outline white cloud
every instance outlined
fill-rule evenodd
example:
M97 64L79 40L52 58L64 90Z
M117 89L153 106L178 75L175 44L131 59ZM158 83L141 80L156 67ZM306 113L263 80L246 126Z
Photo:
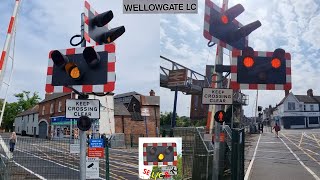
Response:
M306 30L303 34L303 40L306 41L312 45L314 49L319 49L320 39L319 35L320 29L320 23L319 25L320 19L320 15L313 17L310 21Z

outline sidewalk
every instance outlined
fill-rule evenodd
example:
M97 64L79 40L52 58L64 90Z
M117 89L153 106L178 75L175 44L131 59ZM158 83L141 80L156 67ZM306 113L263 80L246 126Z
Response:
M269 131L257 136L258 138L258 145L257 149L255 144L253 154L255 154L251 161L253 161L251 166L251 168L249 164L247 178L244 179L257 180L296 180L304 179L305 180L310 179L314 179L310 173L304 168L296 158L290 151L284 141L280 138L276 138L274 134ZM252 152L252 148L251 148L248 155L250 156Z

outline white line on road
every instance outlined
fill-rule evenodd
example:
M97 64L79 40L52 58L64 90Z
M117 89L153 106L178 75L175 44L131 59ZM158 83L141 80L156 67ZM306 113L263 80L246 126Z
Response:
M301 133L301 138L299 143L299 147L301 147L301 145L303 137L303 133Z
M38 174L25 167L13 160L12 162L16 164L18 166L24 169L30 173L34 175L40 179L42 180L46 180L47 179ZM2 153L1 156L7 159L7 157L5 157Z
M19 149L16 150L30 155L43 160L53 163L62 167L72 169L70 170L80 171L77 169L73 169L75 168L69 167L64 165L51 160L46 159L30 153Z
M252 160L251 160L245 175L244 180L248 180L250 173L250 172L252 168L253 163L255 158L259 143L260 141L261 135L260 133L259 138L257 142L257 146L256 144L255 150L253 155Z
M42 180L46 180L47 179L38 174L25 167L14 161L13 161L16 165L24 169L30 173L36 176L37 177Z
M282 139L281 137L280 139L288 149L295 157L304 168L317 180L320 180L320 178L309 168L303 163L300 159L291 149Z
M260 142L260 144L266 143L267 144L271 143L269 144L275 144L280 143L282 142Z

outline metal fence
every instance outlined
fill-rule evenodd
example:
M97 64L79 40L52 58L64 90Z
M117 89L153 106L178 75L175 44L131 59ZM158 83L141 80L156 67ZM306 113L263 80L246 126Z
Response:
M0 166L0 179L12 180L29 179L50 179L54 180L65 179L79 179L79 154L70 154L69 146L71 141L68 139L59 139L51 140L22 136L24 137L18 136L13 154L8 150L10 134L2 134L0 136L0 153L1 157ZM105 170L106 164L104 159L100 159L99 166L100 178L105 178Z
M174 137L182 137L182 161L183 163L182 167L183 179L211 179L212 174L213 146L212 142L204 141L205 128L185 127L179 128L174 128Z
M78 170L79 163L77 155L69 154L69 140L63 140L65 139L50 141L43 139L23 137L18 137L18 140L16 144L15 149L13 153L7 151L6 147L2 145L0 152L4 160L10 175L10 179L42 179L42 177L49 179L78 179L79 173L78 174L79 168ZM8 137L2 136L2 138L6 145L8 145L9 141Z

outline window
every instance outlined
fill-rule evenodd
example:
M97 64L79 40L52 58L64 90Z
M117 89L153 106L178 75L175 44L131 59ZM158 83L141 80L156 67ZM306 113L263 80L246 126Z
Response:
M55 104L51 103L50 108L50 114L54 112L54 105Z
M33 114L33 123L34 121L35 117L34 119L35 114Z
M29 114L27 117L28 121L29 124Z
M310 111L314 111L314 105L310 105Z
M295 103L293 102L288 102L288 110L295 110Z
M43 106L42 111L42 115L46 114L45 113L45 106Z
M28 126L27 128L27 134L28 132Z
M306 111L306 105L304 105L304 111Z
M58 112L62 112L61 109L62 104L60 100L58 103Z

